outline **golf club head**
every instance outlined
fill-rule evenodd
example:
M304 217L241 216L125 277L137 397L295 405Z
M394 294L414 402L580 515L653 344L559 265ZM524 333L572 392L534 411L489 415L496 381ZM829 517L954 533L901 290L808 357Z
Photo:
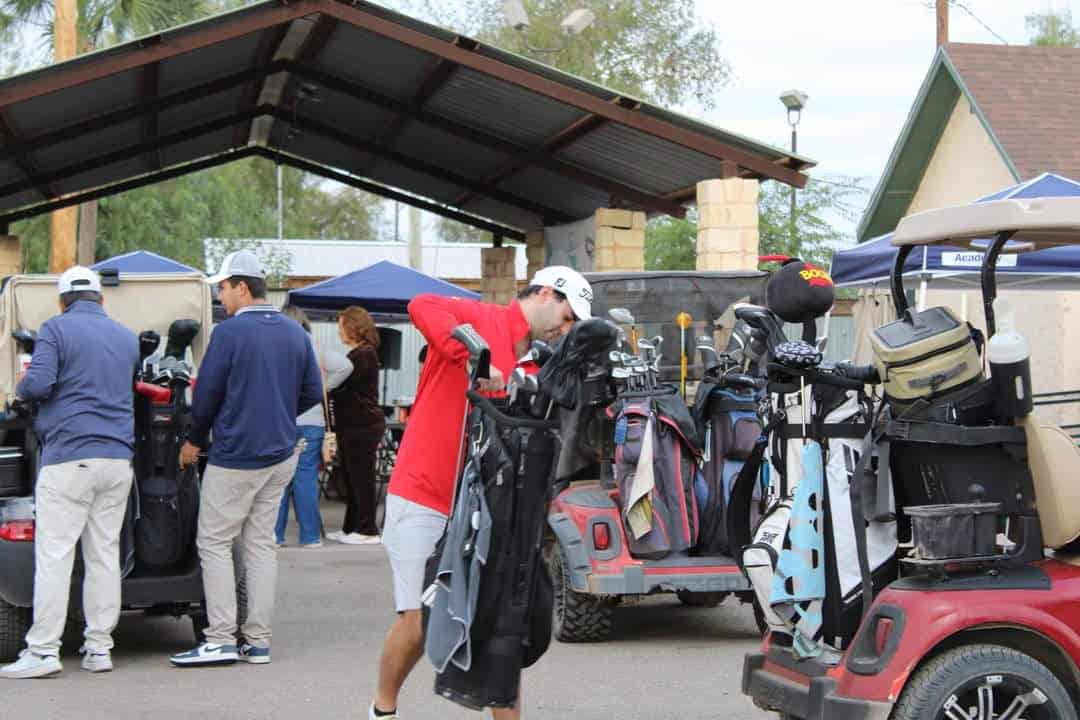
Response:
M542 367L553 355L553 350L549 344L542 340L533 340L528 351L534 355L534 361L537 365Z
M537 376L531 374L525 373L520 385L522 391L530 393L535 393L539 391L539 385Z
M12 330L12 336L20 352L29 354L33 354L34 349L37 337L37 334L34 330L20 329Z
M185 352L201 329L201 323L193 319L181 319L173 322L169 327L166 346L164 353L167 357L183 360Z
M608 357L609 362L616 365L621 364L623 361L624 354L617 350L613 350L609 352Z
M140 363L155 352L158 348L160 344L160 334L153 330L147 330L140 333L138 337Z
M628 309L619 307L620 308L611 308L608 313L609 317L615 322L621 324L626 324L631 325L635 324L635 317Z

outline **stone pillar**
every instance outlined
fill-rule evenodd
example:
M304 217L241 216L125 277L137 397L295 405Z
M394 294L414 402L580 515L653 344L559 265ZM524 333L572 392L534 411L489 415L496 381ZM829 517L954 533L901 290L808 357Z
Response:
M16 236L0 234L0 278L12 275L22 273L22 251L20 238Z
M627 210L598 209L595 216L595 242L594 271L644 271L644 253L646 217L644 212L635 212Z
M482 248L482 262L483 266L481 282L482 299L487 302L499 304L507 304L515 297L517 289L515 271L516 246Z
M527 273L526 282L530 281L535 274L546 265L546 244L543 230L538 230L527 233L526 238Z
M759 182L755 180L736 178L703 181L697 185L697 198L699 221L696 267L701 271L737 271L756 270L758 266L759 242L759 213L758 208Z

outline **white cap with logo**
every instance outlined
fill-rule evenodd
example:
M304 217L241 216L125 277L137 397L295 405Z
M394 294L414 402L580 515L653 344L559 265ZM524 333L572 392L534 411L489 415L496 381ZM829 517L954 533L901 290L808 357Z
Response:
M58 280L58 290L61 295L72 292L91 291L100 293L102 289L99 275L94 271L86 267L76 265L65 271Z
M577 271L567 266L550 266L542 269L536 273L529 284L535 286L551 287L566 296L578 321L591 319L591 304L593 300L592 288L586 279Z
M257 278L265 278L265 273L260 262L254 253L249 250L244 249L229 254L223 259L218 272L205 280L208 284L216 285L222 281L237 276Z

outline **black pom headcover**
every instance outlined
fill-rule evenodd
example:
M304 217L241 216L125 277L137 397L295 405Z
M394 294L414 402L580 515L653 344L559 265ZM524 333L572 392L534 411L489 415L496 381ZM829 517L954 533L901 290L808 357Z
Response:
M786 322L795 323L803 323L825 315L831 308L835 299L835 288L828 272L810 263L797 259L791 259L772 275L766 287L766 304L769 309Z

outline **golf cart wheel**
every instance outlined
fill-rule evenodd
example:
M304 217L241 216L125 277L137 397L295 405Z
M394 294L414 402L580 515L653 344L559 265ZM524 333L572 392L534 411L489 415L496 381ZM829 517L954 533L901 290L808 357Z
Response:
M572 591L568 562L561 546L556 542L549 555L549 569L554 584L553 625L553 635L561 642L595 642L609 639L613 629L613 610L602 598Z
M683 606L712 608L716 607L723 602L726 597L727 593L723 592L694 592L686 590L680 590L675 594Z
M769 626L763 610L756 599L751 601L755 623L759 633L763 638L769 631Z
M203 644L206 640L206 631L209 625L208 616L205 609L189 613L196 645Z
M905 688L891 718L895 720L951 720L955 718L966 718L970 720L993 720L1011 718L1030 720L1078 720L1068 692L1057 677L1041 663L1026 654L1004 646L980 644L954 648L935 658L918 671Z
M17 658L19 651L23 648L25 637L30 628L32 620L32 609L11 605L0 599L0 661L12 661Z

